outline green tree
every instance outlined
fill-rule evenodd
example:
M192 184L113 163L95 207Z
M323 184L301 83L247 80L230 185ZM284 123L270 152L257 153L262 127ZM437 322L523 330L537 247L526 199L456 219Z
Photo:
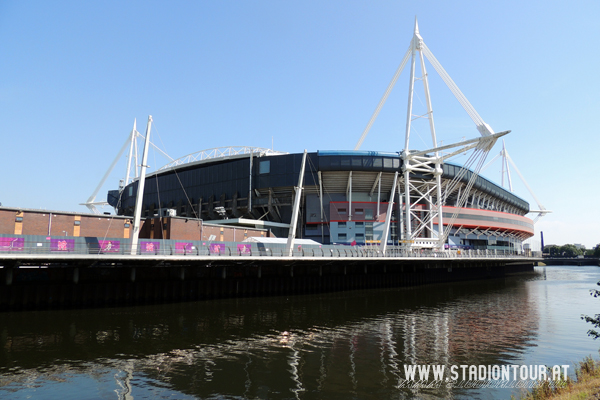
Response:
M544 253L548 253L551 257L556 257L560 255L560 250L559 246L553 245L548 245L550 246L545 246L543 250Z
M562 246L561 245L560 250L561 256L566 257L575 257L579 255L583 255L584 249L580 249L576 247L572 244L566 244Z
M600 314L596 314L596 315L592 317L587 315L582 315L581 318L587 322L592 324L594 328L587 331L588 336L592 337L597 340L600 336ZM600 296L600 290L592 289L589 294L597 298ZM600 286L600 280L596 285Z

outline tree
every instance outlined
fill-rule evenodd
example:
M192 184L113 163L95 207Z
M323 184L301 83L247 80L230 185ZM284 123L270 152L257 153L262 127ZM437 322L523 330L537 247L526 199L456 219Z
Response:
M560 250L561 256L566 257L575 257L579 255L583 255L583 254L585 250L580 248L577 248L575 245L571 244L566 244L562 246L561 245Z
M544 253L548 253L551 257L556 257L560 255L560 250L559 246L553 245L548 245L550 246L545 246L543 250Z
M591 329L587 331L588 336L592 337L597 340L600 336L600 314L597 314L593 317L586 315L582 315L581 318L587 322L592 324L595 329ZM592 289L589 294L596 298L600 296L600 290ZM596 285L600 286L600 280Z

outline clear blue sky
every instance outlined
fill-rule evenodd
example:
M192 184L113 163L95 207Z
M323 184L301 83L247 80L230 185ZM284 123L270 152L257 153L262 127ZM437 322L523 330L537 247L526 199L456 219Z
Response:
M542 204L554 212L540 220L535 231L543 230L546 243L584 243L588 248L600 242L599 186L597 177L599 140L597 115L600 110L600 30L598 1L412 1L100 1L0 1L0 167L3 171L0 189L0 202L5 206L85 212L80 204L91 194L126 139L135 117L143 134L148 114L155 119L154 142L175 158L211 147L250 145L290 152L353 149L410 43L415 15L426 43L485 121L497 131L513 130L506 138L507 149ZM405 70L361 149L399 151L404 147L408 70ZM446 143L479 135L473 124L428 63L438 138ZM125 157L98 197L117 187L125 172ZM513 172L516 193L538 208L535 202ZM483 174L493 180L500 181L500 162ZM149 164L155 169L167 161L151 153ZM423 148L417 137L426 130L414 133L413 145ZM497 144L489 159L501 150ZM416 102L425 100L420 90Z

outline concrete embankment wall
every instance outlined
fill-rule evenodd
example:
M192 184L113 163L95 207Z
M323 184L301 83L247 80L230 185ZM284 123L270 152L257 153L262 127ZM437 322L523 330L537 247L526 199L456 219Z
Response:
M293 295L348 290L396 287L408 287L437 283L502 277L513 272L532 271L534 262L510 263L498 261L423 262L411 260L380 262L373 260L350 261L344 260L332 261L323 260L291 265L279 263L203 265L169 266L123 265L116 267L81 267L71 266L47 268L0 268L0 311L33 309L98 307L185 301L233 297Z

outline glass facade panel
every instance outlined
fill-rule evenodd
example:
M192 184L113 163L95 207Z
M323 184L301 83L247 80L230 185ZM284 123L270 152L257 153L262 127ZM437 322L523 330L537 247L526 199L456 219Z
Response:
M270 173L270 160L265 160L267 161L261 161L259 164L259 174L265 174Z

